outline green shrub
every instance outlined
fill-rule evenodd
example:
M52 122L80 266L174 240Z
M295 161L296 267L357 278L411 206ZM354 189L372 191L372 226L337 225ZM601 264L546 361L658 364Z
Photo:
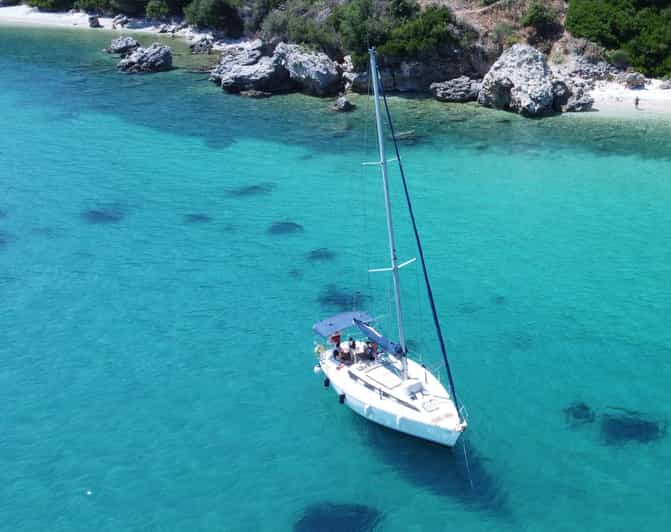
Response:
M187 22L198 27L219 29L225 31L229 36L236 37L241 35L243 27L242 21L235 6L228 0L194 0L184 8L184 12Z
M111 8L116 12L125 14L131 16L136 16L143 15L145 11L147 0L110 0Z
M329 9L325 1L303 0L290 0L279 9L275 9L268 14L261 27L264 37L268 39L277 38L291 42L304 44L320 49L332 55L339 55L339 38L329 17L318 16Z
M28 5L32 7L36 7L42 10L47 11L65 11L70 9L73 7L74 1L72 0L28 0Z
M372 46L376 46L381 50L390 37L394 28L400 29L405 23L418 17L419 5L413 0L394 0L390 1L378 0L353 0L350 2L341 4L334 12L331 18L334 27L340 36L343 47L351 54L355 65L362 66L368 61L368 49Z
M608 61L613 64L619 68L624 69L631 65L631 58L626 50L619 49L611 52L607 55Z
M149 0L146 6L145 11L147 16L158 19L162 19L168 17L170 14L170 9L166 1L167 0Z
M539 1L535 1L528 9L521 21L522 26L527 27L533 27L537 29L542 29L546 27L558 24L559 19L557 11Z
M499 46L503 46L511 36L515 33L516 29L513 25L507 22L501 22L497 23L493 31L494 40Z
M382 56L399 57L403 58L412 57L438 52L447 45L452 45L459 42L459 36L455 34L454 17L448 8L432 6L398 27L393 29L387 41L379 47L379 51Z
M570 0L566 21L567 27L575 36L588 38L612 50L620 50L626 52L632 66L650 76L661 76L671 73L671 0Z
M74 8L87 12L92 13L103 13L111 11L111 5L109 0L76 0L74 3Z

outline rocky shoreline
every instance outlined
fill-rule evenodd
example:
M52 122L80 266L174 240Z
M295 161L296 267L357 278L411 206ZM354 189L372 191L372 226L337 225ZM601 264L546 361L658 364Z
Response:
M400 63L396 68L386 67L380 72L388 92L409 92L430 95L444 102L477 102L483 106L506 110L530 117L538 117L563 112L583 112L593 109L594 99L590 94L598 81L611 80L628 88L643 88L649 81L639 73L622 71L602 61L589 61L579 55L574 55L560 65L550 65L542 53L530 45L516 44L504 51L480 78L472 69L470 76L461 73L468 68L453 66L451 71L459 76L436 82L419 71L430 69L430 63ZM356 70L348 56L339 64L326 55L295 44L278 43L274 45L256 39L220 45L221 57L219 64L210 72L210 80L227 92L255 96L295 92L324 97L343 95L352 92L366 93L368 89L367 73ZM438 75L445 74L437 68Z
M662 107L671 103L671 83L647 79L637 72L626 72L588 54L569 36L570 46L565 46L557 62L554 49L548 56L528 44L516 44L500 53L478 42L462 48L456 46L445 56L388 63L381 68L382 81L387 92L427 95L444 102L471 102L532 117L538 117L564 112L588 111L595 108L595 95L625 105L624 98L632 105L639 100L637 90L648 96ZM278 94L299 92L318 97L339 98L332 108L338 111L351 111L353 107L346 97L348 93L367 93L369 84L367 72L357 69L348 55L337 60L321 52L300 45L283 42L267 42L257 38L237 41L218 40L212 32L194 30L181 22L157 25L150 21L119 16L112 19L83 20L83 13L36 13L33 9L29 14L50 20L66 17L71 27L86 28L90 26L121 31L144 31L170 34L188 39L192 54L220 54L218 63L209 71L209 79L228 92L255 98L263 98ZM157 72L173 68L170 47L157 43L145 48L127 35L114 40L108 51L120 55L119 70L130 73Z

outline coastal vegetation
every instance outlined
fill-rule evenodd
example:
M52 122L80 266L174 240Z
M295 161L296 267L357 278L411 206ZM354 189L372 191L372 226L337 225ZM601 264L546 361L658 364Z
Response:
M268 40L282 40L307 46L337 58L350 54L356 66L365 61L367 49L373 44L377 47L382 63L392 63L406 59L443 57L446 49L467 46L479 37L470 26L455 17L449 0L434 4L419 3L415 0L26 0L32 6L51 11L63 11L74 7L89 12L138 16L144 15L157 19L166 19L172 16L184 16L187 22L201 28L215 29L230 37L256 34ZM671 75L671 0L569 0L567 12L551 0L533 0L514 4L500 4L497 10L510 10L511 17L504 16L488 29L491 41L502 50L523 39L547 52L561 35L565 26L573 35L594 41L606 49L606 57L619 67L631 66L650 76L662 77ZM493 0L480 0L480 4L493 5Z
M671 0L570 0L566 21L567 28L573 35L593 40L610 50L609 58L613 61L622 64L628 64L648 75L661 77L671 75Z

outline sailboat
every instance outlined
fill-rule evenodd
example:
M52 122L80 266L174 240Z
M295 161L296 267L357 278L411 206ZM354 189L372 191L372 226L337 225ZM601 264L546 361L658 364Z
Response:
M393 282L398 341L394 341L383 335L376 327L375 319L363 310L343 312L316 323L312 329L321 337L314 346L318 360L314 373L324 373L324 386L333 388L340 402L370 421L413 436L448 446L454 446L468 424L458 402L453 377L449 364L422 248L389 110L376 60L376 54L374 48L369 50L370 72L373 89L379 160L372 164L381 166L389 249L391 262L390 267L375 269L370 272L391 272ZM401 303L399 270L416 260L412 259L399 264L395 245L383 133L381 102L383 103L394 146L408 208L438 340L446 367L450 391L448 392L439 379L425 365L409 357L405 336Z

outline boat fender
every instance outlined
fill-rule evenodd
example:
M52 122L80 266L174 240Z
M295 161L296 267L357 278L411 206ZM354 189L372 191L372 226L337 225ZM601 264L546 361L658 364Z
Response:
M313 369L313 371L316 375L317 374L321 373L322 369L320 364L316 364Z
M397 428L400 427L401 422L403 418L402 416L398 415L396 417L396 426Z
M345 394L339 394L339 402L340 404L344 404L345 402Z
M327 377L326 377L323 382L325 388L328 388L330 384L330 379Z
M369 403L364 406L364 415L367 416L369 415L370 407Z

